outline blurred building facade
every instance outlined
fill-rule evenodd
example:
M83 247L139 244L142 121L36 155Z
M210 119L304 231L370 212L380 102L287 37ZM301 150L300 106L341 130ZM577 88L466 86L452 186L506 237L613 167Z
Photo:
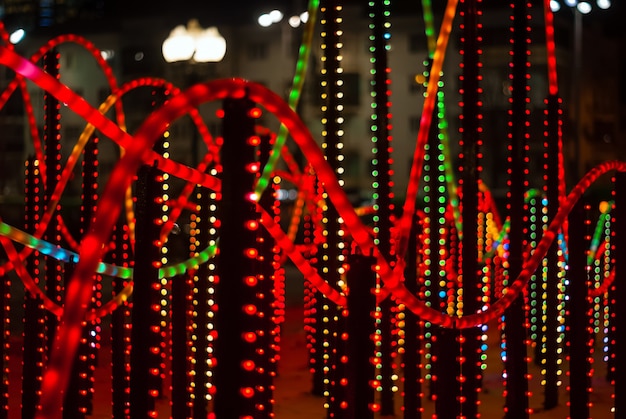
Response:
M286 98L292 83L303 27L293 28L285 22L262 28L251 19L235 24L228 19L222 24L202 15L198 17L203 26L216 25L227 42L227 54L220 63L165 63L161 53L161 44L175 25L187 23L184 16L132 13L113 20L103 1L57 1L63 8L54 8L54 22L47 26L35 22L34 30L16 49L27 57L57 33L79 33L107 54L109 63L120 84L144 76L163 77L182 87L204 80L226 77L241 77L261 83ZM564 100L564 149L570 187L587 170L602 161L626 158L626 115L624 34L607 34L601 21L587 23L585 27L583 69L578 98L574 97L573 80L572 18L564 14L556 14L560 94ZM419 3L400 2L392 10L389 54L395 194L401 199L405 191L420 120L425 90L423 73L429 55ZM370 33L367 10L360 4L345 6L343 26L344 113L343 132L344 177L346 189L359 199L367 199L371 192L371 158ZM488 1L485 5L483 36L483 180L497 194L503 194L506 184L507 127L509 102L509 6ZM532 8L529 108L530 113L529 178L531 187L541 185L543 170L543 123L544 101L548 93L544 26L541 6ZM5 203L14 199L21 203L22 161L33 152L21 99L15 95L0 113L0 168L0 196ZM110 93L110 88L95 60L81 47L71 44L59 45L62 81L97 108ZM460 18L457 16L444 66L443 84L452 157L458 155L460 101L459 82L461 56L458 52ZM316 139L322 133L320 88L321 48L318 28L305 87L298 111ZM190 123L172 125L172 158L187 164L197 163L199 146ZM5 0L4 13L6 24L41 18L46 1ZM136 129L150 111L149 93L137 92L123 99L129 133ZM68 147L75 143L86 123L64 108L62 140ZM100 171L104 174L113 167L118 155L116 147L103 140ZM36 111L41 112L43 94L29 83ZM14 77L11 71L0 67L0 87L4 88ZM578 127L571 119L575 102L580 101L580 123ZM268 116L261 121L276 129L277 123ZM208 126L218 134L219 124Z

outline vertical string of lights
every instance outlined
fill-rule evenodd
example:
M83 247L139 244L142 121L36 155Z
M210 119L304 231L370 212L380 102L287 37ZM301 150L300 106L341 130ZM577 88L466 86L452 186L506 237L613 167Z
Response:
M212 371L215 330L214 317L218 308L214 298L215 285L219 278L216 273L216 265L214 260L210 260L200 265L191 273L191 300L189 317L191 325L190 335L191 347L188 362L191 367L192 375L190 381L189 397L193 417L206 417L209 410L209 403L212 399L215 390L212 380ZM191 215L190 224L190 251L193 256L197 255L199 250L207 247L216 245L217 237L217 205L221 198L220 194L198 186L196 193L196 202L197 210ZM211 175L218 175L222 170L218 164L210 169ZM223 138L218 137L216 143L223 143Z
M523 250L527 243L528 231L527 224L529 217L525 200L525 193L529 187L526 175L528 171L529 109L528 81L530 34L530 20L528 0L515 0L511 2L512 11L511 40L511 56L509 77L511 84L510 106L508 112L509 116L508 173L507 210L510 221L508 259L508 274L505 278L516 278L521 271L524 259ZM523 293L510 306L506 311L503 318L503 342L505 389L505 409L506 418L527 418L531 412L529 406L528 373L528 358L526 353L529 343L527 335L527 304ZM506 286L510 286L508 280Z
M541 365L542 383L544 387L544 409L550 409L558 405L558 388L561 384L560 373L560 357L562 350L559 337L562 318L560 297L562 276L560 259L562 255L559 240L554 240L547 253L542 276L545 293L545 310L542 315L545 319L542 332L541 352L538 361ZM551 89L546 102L545 129L544 139L545 157L544 190L547 202L545 210L546 224L553 219L559 209L560 201L560 180L563 175L559 160L561 133L561 118L560 99L556 90ZM552 77L552 73L549 68L549 76ZM546 36L550 37L549 31Z
M111 365L112 419L124 419L130 416L130 377L128 368L131 348L130 333L131 326L130 317L131 311L130 304L123 304L111 313ZM133 263L131 256L131 243L128 225L123 211L118 218L114 231L112 240L116 244L110 255L113 264L122 267L130 267ZM113 277L112 291L115 296L127 286L126 280L118 277Z
M542 276L542 268L537 271L529 278L529 302L528 300L529 308L528 316L529 328L529 339L533 344L534 352L533 356L536 360L540 359L540 353L542 345L542 317L544 309L543 305L544 297L544 290L542 286L543 281ZM536 194L531 194L528 199L529 222L528 226L529 238L528 243L530 248L534 249L541 237L543 222L543 215L542 210L544 207L542 203L543 197Z
M616 355L615 348L617 327L615 323L616 305L615 293L616 289L615 280L610 285L605 295L606 303L604 321L605 334L603 351L604 353L604 361L606 364L606 380L614 386L615 372L615 363ZM612 227L615 221L614 200L610 205L610 211L606 222L607 234L607 240L605 253L608 253L610 262L609 267L615 279L614 252L616 244L615 229ZM612 190L613 199L615 194ZM616 179L612 179L614 183Z
M158 396L162 398L164 390L164 383L166 376L166 364L171 362L171 349L172 345L171 328L171 279L161 275L158 279L159 305L159 328L158 353L159 359ZM168 222L168 213L170 212L169 199L170 174L166 172L162 172L160 178L160 188L158 202L160 205L160 219L157 225L161 229L164 224ZM167 266L169 259L170 247L169 240L158 240L160 267ZM170 131L166 130L163 134L161 139L156 145L155 149L159 151L164 158L169 158L170 138ZM167 89L161 94L164 98L170 93ZM168 238L177 233L173 230ZM163 98L157 98L156 102L161 102Z
M322 293L312 287L310 295L311 330L309 363L312 371L312 394L319 396L325 396L327 389L327 377L328 351L329 342L328 337L328 306ZM321 205L316 205L311 214L312 243L315 247L313 252L312 262L318 271L322 271L323 275L326 276L324 269L325 264L324 259L325 252L324 247L326 240L326 231L324 224L326 207L323 200L324 192L319 180L315 176L314 185L315 203L320 201Z
M372 111L370 128L374 154L373 167L375 211L374 222L375 243L382 254L392 266L394 258L391 246L391 233L393 206L392 178L391 109L390 71L387 54L389 49L390 29L390 0L369 0L370 36L370 60L373 65L371 70L372 77L371 81ZM380 415L394 415L394 393L397 389L394 370L395 348L392 342L395 338L393 328L396 307L391 298L385 298L377 308L377 333L380 337L377 341L375 358L377 367L376 380L379 384L377 390L380 394Z
M592 307L592 317L590 326L593 333L599 341L606 342L605 326L606 316L608 313L608 306L606 303L606 294L607 288L605 281L610 280L611 274L610 249L610 213L610 204L606 201L601 201L598 206L599 214L591 241L590 249L586 257L590 272L590 295Z
M45 91L44 96L44 142L45 146L44 155L46 169L45 174L45 202L51 202L54 189L59 180L61 169L60 163L61 155L60 112L61 103L53 96ZM45 260L45 291L50 300L61 305L63 273L61 262L48 256ZM57 50L53 49L43 56L44 70L56 78L60 79L60 56ZM60 225L55 215L50 221L44 234L43 239L56 245L61 245ZM47 343L46 352L52 349L48 346L53 340L58 322L56 316L47 312L45 322ZM60 204L54 210L56 214L60 214Z
M614 351L615 355L614 362L615 370L613 374L614 392L614 398L615 404L613 412L616 418L626 412L626 363L626 359L622 356L626 351L626 334L622 329L626 322L626 304L622 304L626 299L626 284L618 279L615 283L614 300L615 313L614 317L615 337L615 342ZM615 206L613 211L615 220L613 225L616 238L626 237L626 172L616 172L614 186L615 194ZM619 278L626 270L626 246L616 240L614 251L615 268L616 278Z
M323 396L323 375L321 370L323 362L322 354L323 350L321 344L322 338L321 317L319 311L320 306L319 302L323 297L313 286L310 280L304 276L304 329L306 337L308 354L308 364L312 379L311 394L318 396ZM303 217L303 244L308 251L306 255L312 266L319 267L319 251L322 239L320 231L321 213L321 205L314 205ZM309 172L310 186L310 192L314 198L311 202L322 202L318 199L317 180L313 173Z
M259 395L266 395L266 388L259 383L264 373L261 364L265 356L261 341L266 331L261 329L258 315L263 293L258 273L259 255L257 232L259 225L259 216L256 205L257 195L252 191L258 172L258 163L255 164L256 150L261 140L254 132L255 118L259 118L260 112L249 99L245 98L224 99L224 113L223 126L224 142L221 149L221 163L223 168L222 195L218 210L220 243L217 264L218 281L216 285L215 296L216 301L224 301L216 315L216 326L215 359L219 360L214 369L215 396L213 413L217 418L228 417L251 419L268 412L268 403L259 402Z
M569 263L568 278L570 279L568 320L567 326L569 338L566 343L568 350L566 358L570 366L567 374L569 381L567 388L569 395L568 405L570 410L569 418L590 417L590 406L592 355L593 350L591 328L593 320L591 313L591 291L587 257L590 251L588 246L590 241L591 223L589 217L589 206L580 199L574 206L569 215L568 224L573 227L568 236L568 257Z
M24 308L23 339L21 408L23 417L34 417L39 404L44 362L45 334L45 325L44 321L46 312L41 297L25 293ZM43 177L40 171L40 162L31 156L27 161L25 167L25 231L34 232L41 219L44 207L43 201L44 193ZM27 267L36 283L40 284L42 279L41 264L41 255L36 251L27 259Z
M343 46L342 13L343 9L340 0L324 0L320 6L322 33L322 100L323 148L326 160L335 173L341 186L343 186L342 149L343 125L343 71L341 50ZM325 227L325 237L320 254L320 261L324 278L332 287L339 287L345 256L343 237L342 222L335 207L331 202L326 191L322 191L323 213L322 223ZM332 370L337 365L335 359L337 347L335 343L340 324L338 319L342 312L321 299L317 309L321 309L322 321L328 324L317 326L323 328L322 334L326 337L322 343L325 348L324 359L324 395L327 399L326 406L330 412L338 411L340 400L333 400L332 387L336 385L337 378ZM331 401L334 405L330 406Z
M424 367L422 359L424 352L424 341L423 323L412 311L406 310L401 313L400 319L404 323L403 328L405 340L404 347L404 352L402 356L403 410L404 419L420 419L424 411L422 402L424 394L423 386L424 378L422 371ZM418 243L419 229L418 218L415 217L409 237L405 271L405 284L408 290L415 295L419 295L420 284L418 282L418 272L424 272L418 264ZM420 247L424 247L423 243Z
M259 357L258 369L260 377L259 383L265 390L257 394L257 405L263 407L258 417L269 418L274 416L273 379L277 372L276 364L280 346L280 325L284 316L284 286L284 277L281 278L282 270L279 264L274 260L279 256L273 239L267 230L257 225L251 224L256 229L259 252L259 280L261 292L263 297L259 302L258 307L252 306L247 307L247 313L258 322L260 330L265 332L259 336L260 347L265 348L265 353ZM248 169L260 179L259 168L267 164L275 137L266 132L260 135L260 144L258 148L258 161L250 164ZM279 222L278 209L278 202L275 197L276 184L272 182L270 187L258 198L259 206L274 217L275 222Z
M191 269L181 274L176 275L170 278L170 288L171 320L169 324L170 342L170 381L169 385L171 394L170 402L171 414L171 419L184 419L190 417L192 405L190 401L192 376L191 377L192 366L190 352L192 331L190 327L192 316L190 312L192 289L191 272L195 269ZM180 227L175 225L170 234L180 234ZM186 252L186 256L194 256L189 254L189 241L183 248Z
M474 314L482 308L482 273L478 263L478 238L479 184L482 168L480 164L482 140L482 128L479 122L482 120L481 79L480 69L482 65L480 59L482 53L481 44L482 12L480 0L460 0L461 28L461 53L462 57L461 94L462 101L461 138L461 167L462 207L461 214L463 221L462 239L460 243L460 260L461 274L459 278L460 292L457 308L459 314ZM458 400L460 411L463 417L478 418L478 395L481 390L481 381L482 375L480 358L482 329L485 325L480 325L457 334L457 339L460 351L458 361L460 390Z

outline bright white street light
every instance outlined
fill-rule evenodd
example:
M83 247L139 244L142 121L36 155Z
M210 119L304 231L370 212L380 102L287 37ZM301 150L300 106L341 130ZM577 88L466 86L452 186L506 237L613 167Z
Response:
M265 13L267 14L262 14L258 19L258 24L263 27L267 27L271 26L272 22L273 24L272 19L269 13Z
M275 9L268 13L265 13L259 16L257 20L258 24L263 27L268 27L273 24L281 22L284 18L284 14L279 10ZM295 22L292 22L293 17L289 19L289 24L295 27L299 25L299 23L294 25Z
M226 42L215 27L203 29L196 19L191 19L186 27L182 25L176 26L170 33L167 39L163 42L162 51L164 59L168 62L185 61L192 60L196 62L218 62L222 60L226 51Z
M278 10L274 10L269 13L270 18L271 18L273 23L277 23L281 21L282 20L284 15L281 11Z
M25 33L24 29L19 28L10 35L9 40L12 44L16 44L20 42L24 37Z
M293 28L296 28L300 26L301 22L301 20L299 16L291 16L288 21L289 25Z
M577 7L578 11L582 13L583 14L587 14L591 12L592 8L591 4L587 2L579 2L576 7Z

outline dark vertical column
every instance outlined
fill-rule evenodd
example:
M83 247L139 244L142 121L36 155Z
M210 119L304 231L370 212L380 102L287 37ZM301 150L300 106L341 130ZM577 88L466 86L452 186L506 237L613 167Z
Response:
M558 240L554 240L547 253L547 271L545 281L547 285L546 291L545 336L545 352L541 360L545 367L544 409L552 409L558 405L558 375L559 345L558 341L559 293L560 282L559 269ZM549 96L547 103L547 163L546 176L547 214L549 220L553 220L559 208L559 151L558 143L559 133L559 102L557 96Z
M404 383L403 388L403 419L421 419L422 401L423 394L422 381L423 381L421 368L422 358L422 329L419 317L407 309L404 320L405 324L404 328L405 340L403 359L403 379ZM418 270L417 261L417 217L415 217L407 246L407 251L405 271L405 285L410 292L417 296L419 290L417 274Z
M480 25L480 0L462 0L461 5L464 43L462 96L463 102L462 141L462 171L461 175L462 189L461 215L463 220L463 234L461 246L461 269L463 276L463 314L472 314L480 309L480 293L481 275L478 264L478 239L477 235L478 211L478 184L480 175L479 160L478 156L481 130L480 125L481 116L480 105L480 87L479 83L480 53L479 31ZM461 346L463 357L460 367L463 378L461 386L461 412L465 418L478 418L478 393L481 387L480 350L480 329L476 327L462 331L464 342Z
M192 291L188 281L188 274L174 276L171 280L171 415L172 419L185 419L190 417L189 398L188 387L189 389L188 371L191 366L188 362L188 352L187 354L188 342L187 328L188 320L187 316L188 308L188 297Z
M152 308L160 304L158 268L156 262L160 256L159 248L155 245L158 241L160 232L156 222L159 212L157 197L162 193L156 179L161 171L151 166L143 166L139 171L137 184L135 260L133 293L130 367L130 412L133 419L150 418L150 413L154 411L158 387L159 355L152 350L159 346L159 313Z
M347 297L348 312L347 319L347 333L348 337L347 346L348 365L346 377L347 381L346 402L347 400L346 418L373 419L375 413L369 408L374 402L375 393L369 382L374 379L375 369L371 361L375 348L372 338L375 332L375 325L372 315L375 310L376 300L373 291L376 285L376 276L372 267L377 263L374 257L353 254L349 257L350 268L347 274L347 282L349 291Z
M626 283L622 278L626 269L626 246L623 245L623 241L626 236L626 173L620 172L615 174L615 207L614 211L615 221L615 251L614 255L615 265L615 276L616 276L614 297L616 302L614 323L615 327L615 370L614 374L615 390L615 417L622 417L626 412L626 356L626 331L623 330L626 323Z
M510 219L509 244L509 277L511 281L518 276L522 268L527 219L526 206L524 199L527 183L525 177L526 165L527 129L528 117L526 108L527 104L528 38L529 13L526 0L515 0L512 4L513 8L512 55L511 69L512 73L512 91L510 115L510 182L507 206ZM506 373L505 415L507 419L527 418L529 413L526 342L527 338L524 294L522 293L511 305L505 313L504 331L506 338L506 358L504 362Z
M45 313L41 298L33 296L26 292L24 304L24 313L22 389L22 419L32 419L35 415L39 399L38 394L40 390L43 370L45 337L44 317ZM25 177L25 231L33 233L41 217L41 203L43 199L43 187L38 166L35 162L35 158L30 157L27 163ZM33 278L37 284L41 281L39 252L34 252L26 261L26 266L29 272L33 272Z
M388 22L389 10L385 0L370 1L370 14L372 21L373 57L373 116L371 128L371 134L375 149L376 185L376 202L378 206L376 226L379 250L389 263L393 262L391 246L391 213L392 207L391 172L390 161L391 157L390 114L389 104L390 100L387 48L386 35L390 34L384 23ZM394 373L393 318L395 305L391 299L386 299L380 303L380 322L378 327L380 331L380 342L377 356L380 361L380 412L382 416L394 414L394 393L393 388L395 384L392 377Z
M461 411L459 398L460 394L459 383L457 378L460 373L459 358L461 348L458 341L459 331L456 329L447 329L438 327L433 329L433 338L436 339L433 343L434 350L433 353L436 358L437 368L437 375L434 376L436 393L435 406L436 417L445 418L457 418Z
M260 361L257 351L259 334L258 323L247 314L247 306L258 308L259 283L256 232L249 229L249 221L258 219L255 203L250 198L255 175L246 168L254 161L255 151L249 140L254 134L254 122L249 116L254 104L248 99L239 99L225 99L224 104L223 135L224 143L221 149L222 177L222 198L218 210L220 242L217 263L218 282L215 291L215 298L219 306L215 320L217 335L214 352L216 360L214 375L215 390L214 411L216 418L255 417L259 413L255 406L257 387L259 383L259 373L255 366Z
M97 351L99 347L99 319L90 323L84 322L83 327L83 333L75 359L72 373L64 402L63 417L67 419L76 418L83 418L92 412L93 378ZM83 179L82 185L81 224L81 234L85 234L89 228L95 212L98 191L97 174L97 160L98 142L96 137L92 137L84 148L82 169ZM64 271L66 289L72 277L74 268L74 263L66 264ZM98 293L94 292L92 299L92 308L96 307ZM94 279L94 289L98 285L99 277Z
M93 412L94 374L98 360L98 355L101 345L101 335L102 323L101 319L96 319L90 322L86 322L83 333L84 345L83 353L86 358L83 367L81 378L82 383L81 402L81 408L84 413L90 416ZM99 137L93 136L84 148L83 169L82 225L82 231L85 232L89 229L97 207L98 195L98 183L99 173L98 169ZM92 308L96 309L102 306L102 276L96 274L93 283Z
M590 338L588 317L590 313L590 306L588 297L589 285L588 274L586 268L586 253L588 229L585 222L586 218L582 199L580 199L571 211L569 218L569 238L568 243L569 265L568 275L570 280L569 293L569 333L570 337L569 346L569 369L570 419L586 419L590 417L589 406L589 388L591 388L591 381L589 373L591 368L590 359L591 355L589 345Z

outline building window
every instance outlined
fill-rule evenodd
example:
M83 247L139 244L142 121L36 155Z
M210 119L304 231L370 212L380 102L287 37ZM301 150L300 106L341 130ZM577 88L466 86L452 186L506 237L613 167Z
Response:
M268 58L269 52L269 47L268 43L264 42L256 42L248 45L247 50L247 55L249 60L254 61L264 60Z

